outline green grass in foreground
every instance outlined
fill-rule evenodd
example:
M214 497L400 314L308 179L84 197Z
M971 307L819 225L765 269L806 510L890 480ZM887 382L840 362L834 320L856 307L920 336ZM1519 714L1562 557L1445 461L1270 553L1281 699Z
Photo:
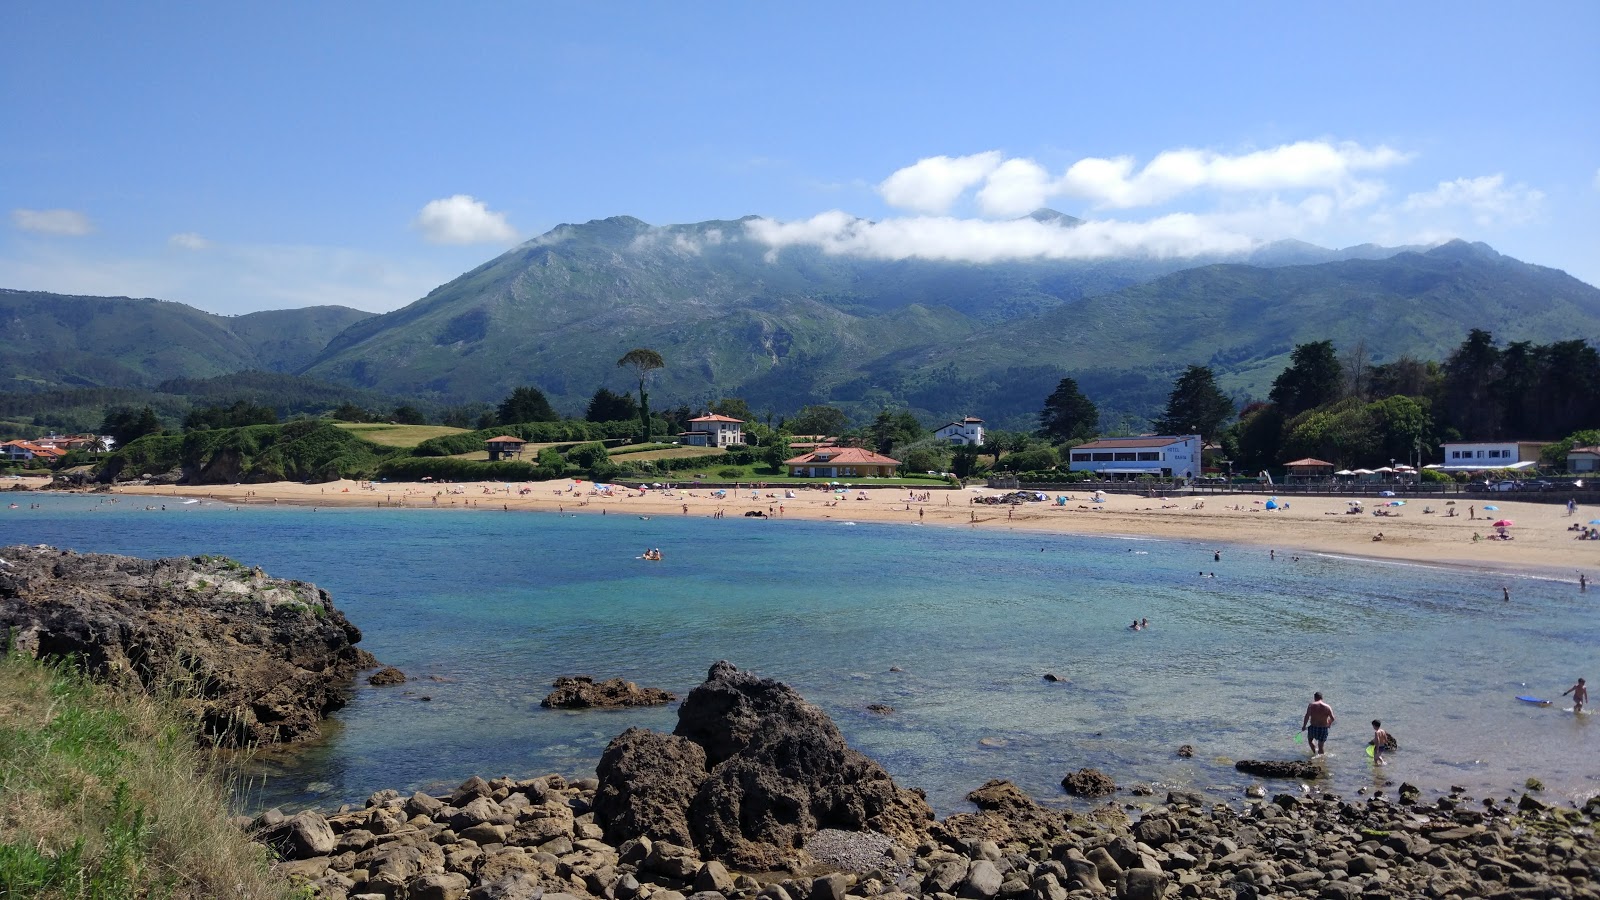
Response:
M11 654L0 659L0 896L52 900L117 900L124 898L285 898L289 890L268 877L266 853L230 823L222 776L195 744L194 731L173 709L145 695L118 692L90 682L65 665L49 665Z

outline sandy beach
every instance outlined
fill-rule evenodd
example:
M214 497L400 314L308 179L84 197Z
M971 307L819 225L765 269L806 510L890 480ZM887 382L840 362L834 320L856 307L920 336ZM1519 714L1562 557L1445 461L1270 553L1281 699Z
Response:
M1249 545L1280 553L1314 552L1537 574L1576 581L1579 573L1600 574L1600 541L1581 541L1568 527L1600 516L1600 510L1582 508L1570 517L1564 505L1513 501L1485 495L1458 495L1453 505L1445 499L1408 499L1389 516L1373 516L1378 500L1368 499L1362 512L1350 515L1346 497L1290 498L1288 508L1267 510L1260 495L1173 496L1169 498L1106 494L1103 503L1091 502L1086 490L1051 495L1053 501L1012 505L975 504L973 499L1007 492L988 488L938 489L873 488L840 494L788 485L730 489L721 497L706 487L597 492L592 483L561 480L508 485L497 483L426 484L341 482L312 485L288 482L250 485L164 486L116 486L115 494L199 497L239 504L287 503L314 506L482 509L486 512L536 511L599 515L741 517L754 510L771 516L775 525L786 519L856 521L1000 531L1133 536ZM1512 520L1511 540L1497 540L1493 521ZM1064 506L1054 503L1055 496L1067 496Z

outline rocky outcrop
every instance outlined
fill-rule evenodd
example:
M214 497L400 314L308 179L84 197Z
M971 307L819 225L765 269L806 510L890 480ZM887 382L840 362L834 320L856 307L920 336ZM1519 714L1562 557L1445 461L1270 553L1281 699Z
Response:
M1220 898L1527 897L1600 898L1600 844L1595 837L1600 798L1580 810L1554 808L1525 795L1519 804L1471 801L1457 792L1429 804L1280 795L1267 802L1213 803L1197 793L1174 791L1131 826L1123 816L1075 815L1048 836L1019 833L1010 838L964 836L951 818L911 850L872 832L823 830L809 837L813 866L804 871L733 871L685 845L638 836L620 839L604 835L598 823L602 797L593 779L571 783L553 775L534 779L472 779L447 796L380 791L363 808L286 816L273 810L255 820L258 836L281 855L276 872L326 898L384 897L417 900L686 900L1050 900ZM973 794L1010 817L1033 803L1003 782L991 782Z
M784 684L740 671L725 661L712 666L705 682L691 691L680 708L673 740L632 729L612 743L600 768L601 824L614 834L627 831L627 822L645 822L680 836L680 820L701 855L743 868L768 870L805 862L805 839L822 829L878 832L912 847L925 837L934 815L920 793L898 787L880 765L848 746L828 716ZM680 789L695 780L685 765L696 757L686 745L696 746L704 758L703 776L688 794ZM647 751L668 755L674 763L658 767L628 762Z
M0 632L20 651L37 657L75 657L95 678L176 694L197 716L205 741L227 747L291 742L317 735L321 719L347 702L351 683L360 669L377 665L370 655L355 646L362 634L333 605L327 593L308 583L271 578L262 571L219 556L152 560L104 554L84 554L40 546L0 548Z
M541 707L568 709L613 709L629 707L665 705L676 700L675 696L663 690L652 688L640 688L634 683L616 677L597 683L590 675L560 676L553 684L553 691L541 701Z
M1065 834L1072 813L1045 808L1010 781L994 779L968 794L965 799L979 807L977 812L952 815L939 825L943 835L952 840L971 843L986 840L1001 844L1020 842L1035 846L1051 846Z
M1062 783L1063 788L1070 794L1085 797L1093 797L1109 795L1115 793L1117 789L1115 782L1108 776L1094 768L1083 768L1064 777Z
M1282 778L1306 780L1320 778L1324 773L1323 768L1313 762L1306 760L1241 760L1235 763L1235 770L1265 778Z

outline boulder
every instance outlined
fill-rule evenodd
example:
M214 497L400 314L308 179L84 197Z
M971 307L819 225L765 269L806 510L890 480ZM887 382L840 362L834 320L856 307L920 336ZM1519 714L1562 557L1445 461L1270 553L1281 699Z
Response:
M559 677L553 684L553 690L541 702L541 706L548 708L575 709L613 709L629 707L665 705L678 699L673 695L660 689L638 687L635 683L618 678L597 682L589 675Z
M400 669L392 666L387 666L369 676L367 680L369 685L378 686L391 686L405 683L406 677Z
M357 671L377 664L370 654L355 647L362 635L333 605L327 593L308 583L271 578L259 570L223 557L184 557L154 560L21 546L0 548L0 634L19 633L18 650L43 659L73 657L95 678L121 686L181 696L199 724L201 742L228 748L299 741L317 736L322 718L346 704Z
M706 753L697 743L675 736L632 727L611 741L596 768L600 783L594 802L595 817L614 844L636 836L683 845L694 844L688 822L689 804L707 778Z
M409 882L407 886L407 897L411 900L463 900L466 896L471 882L463 874L448 872L450 873L421 875Z
M299 860L328 855L337 848L337 838L325 817L315 812L300 813L271 827L262 837L265 842L288 860Z
M1164 873L1147 869L1138 868L1125 870L1121 875L1118 884L1118 895L1125 900L1161 900L1166 891L1169 876Z
M1042 806L1010 781L994 778L967 795L966 799L977 806L978 812L951 815L940 824L939 829L945 836L965 841L990 840L1001 844L1018 841L1037 846L1049 846L1059 840L1066 832L1066 814Z
M1302 780L1310 780L1320 778L1325 771L1317 764L1307 760L1242 760L1235 763L1235 770L1264 778L1290 778Z
M1086 797L1104 796L1115 793L1117 787L1113 780L1095 768L1083 768L1064 777L1062 781L1063 788L1070 794Z

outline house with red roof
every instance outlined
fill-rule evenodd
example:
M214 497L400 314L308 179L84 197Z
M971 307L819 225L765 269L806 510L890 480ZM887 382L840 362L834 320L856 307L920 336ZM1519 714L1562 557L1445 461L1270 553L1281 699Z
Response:
M685 445L716 447L722 448L734 444L744 444L744 439L742 431L743 420L716 414L708 414L689 420L691 429L679 435Z
M521 438L509 435L504 435L487 439L485 443L488 454L489 461L494 461L516 457L520 458L524 450L526 442Z
M36 459L51 461L58 459L66 455L67 451L53 446L47 446L38 442L23 440L8 441L0 444L0 454L10 461L24 461Z
M842 477L891 477L896 473L901 461L861 448L849 447L831 447L819 449L785 461L789 474L795 477L837 478Z

